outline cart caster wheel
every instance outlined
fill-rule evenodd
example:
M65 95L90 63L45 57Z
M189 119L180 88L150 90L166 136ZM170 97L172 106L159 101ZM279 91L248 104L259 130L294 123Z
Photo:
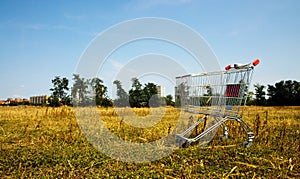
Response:
M191 145L190 144L189 142L185 142L180 146L183 148L187 148Z
M176 146L181 148L185 148L189 146L188 141L187 141L183 139L177 138L176 141Z
M248 148L252 146L252 142L246 141L243 142L243 147Z
M186 141L185 142L177 143L177 147L182 148L188 148L190 145L190 143Z

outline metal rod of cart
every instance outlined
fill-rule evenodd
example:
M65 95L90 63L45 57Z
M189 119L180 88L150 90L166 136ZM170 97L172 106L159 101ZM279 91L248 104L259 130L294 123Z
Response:
M252 77L254 66L258 65L260 61L257 58L254 62L243 65L236 64L227 66L225 71L211 72L196 74L181 76L176 78L175 98L177 107L180 107L184 112L202 115L197 122L192 125L182 133L176 135L177 145L184 147L196 142L201 146L205 145L211 141L215 135L219 127L223 127L223 138L228 138L228 129L226 125L226 121L230 120L238 122L247 134L249 138L242 144L246 147L251 147L254 136L252 130L246 122L242 120L242 117L249 87ZM190 137L191 132L201 124L204 125L202 132L194 137Z

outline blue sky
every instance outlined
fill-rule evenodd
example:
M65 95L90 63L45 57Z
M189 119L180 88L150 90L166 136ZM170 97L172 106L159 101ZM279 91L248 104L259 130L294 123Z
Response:
M168 18L185 24L193 29L203 37L217 56L221 67L233 62L245 63L259 57L262 62L255 70L253 83L268 84L273 84L281 80L290 79L300 81L300 74L299 70L300 62L300 1L294 0L283 1L279 0L248 0L244 1L232 0L224 1L218 0L156 0L148 1L144 0L120 1L43 1L31 0L25 1L3 0L0 3L0 80L1 84L0 93L0 99L5 99L9 97L23 97L28 98L32 95L50 94L51 80L56 76L66 77L71 80L81 55L92 40L101 32L120 22L137 18L150 17ZM119 70L124 65L131 54L121 50L105 67L106 72ZM107 86L111 85L111 78L100 73L98 77L103 78ZM160 44L155 42L145 46L146 49ZM160 81L160 85L169 86L167 82ZM167 93L172 93L173 87L167 89ZM195 69L187 69L191 73L196 73ZM189 58L185 55L181 54L181 58ZM148 53L142 50L138 53ZM150 80L145 77L145 81Z

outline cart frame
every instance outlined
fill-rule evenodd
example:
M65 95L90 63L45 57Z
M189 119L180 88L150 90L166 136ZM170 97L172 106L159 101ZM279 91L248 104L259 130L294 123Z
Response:
M176 77L175 98L177 107L181 108L183 112L194 114L203 114L203 117L201 118L182 133L176 135L176 141L177 145L184 147L200 140L204 140L205 144L209 142L215 134L218 128L221 126L223 127L223 134L222 138L228 138L228 127L224 124L229 120L238 122L247 134L248 136L247 140L243 142L243 146L247 147L251 146L254 138L254 134L250 126L246 122L242 120L243 111L247 100L249 87L253 76L254 66L258 65L261 62L257 59L251 63L241 65L237 64L225 66L226 71L211 72L188 75ZM192 131L199 126L203 121L205 129L199 134L197 136L190 138L189 136ZM210 126L206 127L207 118L214 119ZM205 139L205 137L211 135L210 139ZM190 120L194 117L191 115Z

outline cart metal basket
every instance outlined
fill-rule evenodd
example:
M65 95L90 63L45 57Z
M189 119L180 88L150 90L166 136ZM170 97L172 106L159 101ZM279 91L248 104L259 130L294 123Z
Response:
M181 146L185 146L195 142L199 142L199 145L202 146L208 143L212 140L221 125L223 128L224 138L228 138L228 129L225 124L228 119L239 123L247 134L249 138L242 144L246 147L251 146L254 136L252 130L246 122L242 120L242 117L249 87L252 77L254 66L258 65L260 61L257 58L254 62L243 65L234 64L226 67L226 71L212 72L181 76L176 78L175 98L177 107L180 107L184 112L202 115L197 122L192 125L182 133L176 135L177 145ZM189 137L192 131L203 122L204 123L204 127L201 133L196 135L195 137ZM194 117L191 114L191 119Z

